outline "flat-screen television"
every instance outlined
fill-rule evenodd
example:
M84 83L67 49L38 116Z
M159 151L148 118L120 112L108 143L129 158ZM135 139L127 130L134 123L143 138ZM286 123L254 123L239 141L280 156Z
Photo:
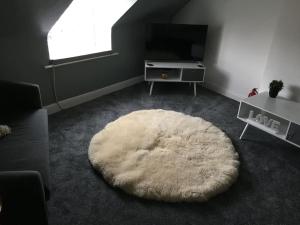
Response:
M198 25L176 24L148 24L146 30L146 52L145 56L146 60L157 60L180 61L203 61L204 57L205 49L206 38L208 26L206 25Z

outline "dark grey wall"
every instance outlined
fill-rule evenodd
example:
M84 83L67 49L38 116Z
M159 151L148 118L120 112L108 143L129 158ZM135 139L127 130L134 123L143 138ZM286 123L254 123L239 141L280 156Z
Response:
M1 3L0 14L0 23L1 27L0 36L0 79L31 82L40 84L44 105L54 102L53 94L51 88L51 71L43 69L48 63L49 59L47 45L47 33L58 18L71 2L71 0L32 0L28 1L16 0L12 0ZM60 100L78 95L118 82L143 74L143 66L144 26L145 21L167 20L188 0L169 0L153 1L139 0L114 26L112 32L112 38L113 50L119 52L119 55L97 60L62 67L57 69L57 84L58 96Z
M112 33L113 49L120 54L119 55L95 60L82 63L74 64L62 67L56 69L56 79L59 100L75 96L118 82L131 78L135 76L142 75L143 71L143 33L138 30L144 29L142 24L134 23L136 24L124 24L120 26L113 27Z
M43 1L33 0L29 1L15 0L1 2L0 13L1 17L0 20L1 25L0 42L0 78L2 79L31 82L39 84L41 88L44 104L47 104L53 101L52 94L50 88L49 73L42 67L47 64L49 59L47 45L47 33L50 28L71 1L70 0L56 1Z

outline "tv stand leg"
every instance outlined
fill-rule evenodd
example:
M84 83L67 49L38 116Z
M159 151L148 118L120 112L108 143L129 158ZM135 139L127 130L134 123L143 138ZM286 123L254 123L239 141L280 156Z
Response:
M196 88L197 83L195 81L194 83L194 96L198 95L197 94L197 86Z
M154 82L152 81L151 83L149 95L150 97L152 95L153 85L154 87Z

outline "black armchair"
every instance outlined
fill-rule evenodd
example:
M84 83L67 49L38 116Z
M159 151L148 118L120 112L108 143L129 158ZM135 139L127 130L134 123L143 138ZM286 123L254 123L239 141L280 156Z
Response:
M32 224L47 225L47 212L45 199L49 198L49 161L48 130L48 119L47 112L42 106L40 91L38 85L26 83L3 81L0 80L0 124L8 124L12 129L12 134L4 138L0 139L0 200L1 204L0 221L0 225L13 225Z
M0 96L1 110L5 110L6 109L10 110L15 109L37 109L42 108L42 104L39 86L35 84L33 84L22 82L16 82L6 81L0 80Z
M42 184L42 180L41 176L38 172L34 171L10 171L8 172L1 172L0 179L0 184L6 184L0 186L1 200L2 204L2 208L0 214L0 224L9 225L35 224L37 225L41 224L42 225L47 224L47 211L45 201L44 188Z

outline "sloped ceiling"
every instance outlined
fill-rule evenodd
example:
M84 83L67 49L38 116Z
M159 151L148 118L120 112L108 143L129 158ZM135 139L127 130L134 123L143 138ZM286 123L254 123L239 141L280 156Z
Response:
M60 16L72 1L73 0L49 0L45 1L37 0L30 0L30 2L22 0L12 0L10 1L5 1L1 2L0 13L0 23L1 27L0 32L0 36L7 36L24 33L27 33L34 30L38 30L46 35L48 32ZM162 18L168 20L185 4L190 0L138 0L127 13L124 14L116 24L138 22L143 22Z
M190 0L151 0L138 0L119 20L115 25L122 24L122 23L143 22L153 21L157 20L161 20L170 21L177 11L181 9Z
M1 2L0 13L0 23L1 27L0 31L0 35L3 36L19 35L31 33L33 31L39 31L47 34L53 25L68 6L73 0L49 0L45 1L37 0L30 0L30 2L22 0L12 0L10 1L5 1Z

